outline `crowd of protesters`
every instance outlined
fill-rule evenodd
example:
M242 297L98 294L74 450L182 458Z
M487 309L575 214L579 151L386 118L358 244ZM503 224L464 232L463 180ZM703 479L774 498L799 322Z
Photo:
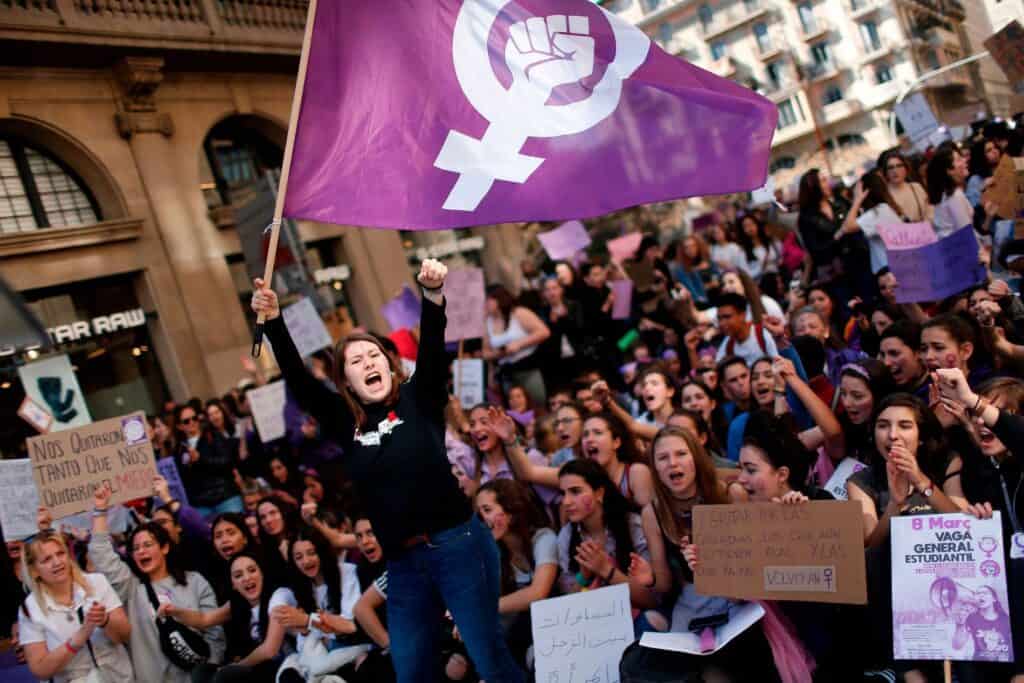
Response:
M724 207L707 228L666 239L653 228L622 264L596 250L577 262L527 262L517 293L495 283L486 290L486 334L476 354L488 363L487 398L476 406L455 399L444 343L443 266L428 261L419 277L424 301L416 368L409 377L390 338L361 332L302 364L276 314L277 298L258 281L253 308L272 317L267 327L287 386L286 437L266 443L255 429L246 394L267 380L257 374L224 397L171 404L149 420L155 453L176 463L188 497L178 501L163 477L154 479L154 499L132 503L127 530L108 525L110 490L95 491L90 530L54 530L48 511L39 510L39 535L6 544L3 621L33 677L58 681L528 681L534 664L529 606L538 600L616 584L628 584L636 631L687 632L693 620L729 612L738 601L697 592L693 573L701 558L690 528L693 506L755 502L797 505L835 497L823 488L844 458L866 466L845 483L845 495L863 508L868 605L766 602L768 615L711 656L698 657L630 645L620 662L623 681L942 681L942 662L893 660L889 520L897 516L959 512L982 518L1001 513L1010 604L992 604L991 596L964 600L972 662L953 662L953 677L962 683L1024 681L1024 560L1010 557L1010 539L1022 529L1024 434L1024 307L1020 299L1024 241L1014 238L1014 223L983 197L1002 155L1021 156L1022 132L993 121L963 144L947 143L919 157L888 150L850 188L815 170L803 175L789 226L780 207ZM878 224L931 222L938 239L966 226L975 231L988 279L943 301L900 303ZM611 280L634 280L630 311L618 315ZM1011 646L1018 663L998 663L996 653Z

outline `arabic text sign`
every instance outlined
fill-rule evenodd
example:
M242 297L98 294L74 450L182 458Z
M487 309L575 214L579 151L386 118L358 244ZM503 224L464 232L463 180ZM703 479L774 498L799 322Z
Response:
M596 683L611 683L619 681L619 662L626 647L634 641L628 583L535 602L531 605L531 613L537 681L592 681Z
M298 302L283 309L282 314L290 335L299 353L303 358L307 358L320 349L332 346L333 341L313 303L309 297L305 297Z
M965 290L985 280L987 275L984 267L978 261L978 246L972 226L966 226L934 243L911 249L887 250L889 266L897 280L896 303L914 303L940 300Z
M286 398L284 381L277 381L250 391L247 395L255 425L261 440L266 443L284 437L286 430L284 411Z
M1014 657L1010 625L1002 530L999 511L989 520L979 520L964 514L923 515L892 518L891 523L892 549L893 641L895 659L1012 662Z
M863 554L863 520L859 503L832 501L812 501L794 506L771 503L697 506L693 512L694 541L699 549L701 563L695 573L697 590L702 595L749 599L765 599L860 604L866 603L866 581Z
M467 268L449 271L444 285L447 304L447 326L445 332L445 342L451 342L484 337L485 331L485 296L484 273L480 268Z
M155 459L151 443L146 433L144 412L137 412L126 416L107 419L86 426L31 438L26 441L33 468L33 474L41 504L49 509L54 518L63 518L92 508L93 491L107 482L112 490L111 505L151 495L153 478L156 474Z
M537 234L538 239L548 255L553 260L567 260L591 244L591 239L584 225L579 221L570 221L549 232Z
M0 460L0 522L4 537L7 541L23 539L37 532L36 513L39 506L39 498L33 478L33 467L30 458L11 460Z

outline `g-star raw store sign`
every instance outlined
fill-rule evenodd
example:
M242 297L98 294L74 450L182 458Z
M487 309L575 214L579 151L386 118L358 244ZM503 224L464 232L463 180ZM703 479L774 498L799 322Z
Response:
M60 325L48 329L51 338L55 344L69 342L142 326L146 323L145 311L141 308L137 308L126 311Z

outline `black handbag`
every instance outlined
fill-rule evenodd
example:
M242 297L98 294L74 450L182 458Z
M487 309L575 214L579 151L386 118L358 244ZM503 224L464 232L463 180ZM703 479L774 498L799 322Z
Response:
M206 663L210 657L210 646L199 633L183 625L171 617L156 617L160 644L162 652L173 665L185 671L190 671L198 665ZM154 610L158 610L160 605L155 592L150 582L145 580L146 591Z

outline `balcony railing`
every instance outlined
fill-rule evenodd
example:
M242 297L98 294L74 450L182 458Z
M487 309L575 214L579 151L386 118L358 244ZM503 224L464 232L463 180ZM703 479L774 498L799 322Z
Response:
M756 41L756 53L759 58L764 61L770 60L776 58L788 47L784 36L781 31L772 30L767 33L765 38Z
M813 41L826 36L830 31L832 27L830 22L824 19L815 17L813 20L801 25L800 33L803 41Z
M737 71L737 65L735 60L730 56L725 56L713 61L708 65L708 70L717 75L726 78L734 76Z
M244 51L293 54L301 48L308 0L0 0L0 37L11 39L145 46L169 46L200 50L214 48L220 51L244 46Z
M715 12L710 23L699 26L699 33L706 40L711 40L743 26L750 22L768 16L771 9L765 0L759 0L756 4L742 3L736 3L724 9L720 9Z
M881 38L876 42L865 46L864 53L859 60L861 64L866 64L885 56L893 50L894 46L893 42L886 38Z
M820 81L829 79L837 76L839 72L839 68L837 64L834 60L830 59L825 62L812 62L805 65L804 70L807 78L811 81Z
M850 17L855 20L868 17L875 12L880 9L883 5L888 4L888 0L847 0L847 6Z
M844 99L824 105L823 109L824 119L826 123L834 123L847 118L862 111L863 107L861 102L857 100Z
M677 11L682 9L694 0L661 0L657 5L652 7L637 23L638 26L645 27L655 24L671 16Z

